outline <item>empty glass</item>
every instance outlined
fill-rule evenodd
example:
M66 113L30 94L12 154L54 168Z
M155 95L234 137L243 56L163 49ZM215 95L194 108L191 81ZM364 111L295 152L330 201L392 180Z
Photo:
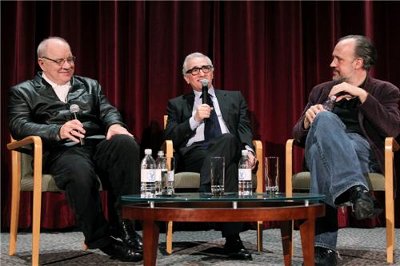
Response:
M265 157L265 191L268 193L278 193L279 191L279 157L273 156L268 156L270 157Z
M175 159L174 157L170 157L172 158L167 159L167 171L163 173L162 178L163 195L172 195L175 193L174 188L174 183L175 163Z
M210 174L211 180L211 192L213 196L222 196L224 193L224 189L225 169L225 161L224 157L212 157L210 158L211 162L211 176Z

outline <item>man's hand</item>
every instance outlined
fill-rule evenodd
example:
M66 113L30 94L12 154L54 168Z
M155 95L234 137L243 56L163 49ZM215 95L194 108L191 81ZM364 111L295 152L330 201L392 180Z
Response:
M196 112L194 116L194 119L198 122L200 123L201 122L206 118L209 118L212 110L213 108L206 104L200 104L202 105L198 105Z
M79 120L75 119L67 122L61 127L59 133L60 139L69 139L73 141L74 142L78 143L80 142L80 138L84 138L86 136L84 135L86 132L84 128L83 129L83 125Z
M334 86L333 86L329 94L329 97L333 95L337 95L336 102L338 102L342 100L342 99L346 99L348 100L354 97L358 97L362 103L366 100L368 93L363 89L346 82L343 82Z
M304 121L303 125L304 127L304 129L308 129L314 120L316 116L319 112L326 111L323 107L323 105L321 104L317 104L312 106L306 111Z
M249 151L248 154L249 163L251 167L251 169L254 169L255 168L257 164L257 160L254 154L252 153L254 152Z
M127 135L133 137L133 135L125 128L118 124L114 124L109 127L109 128L106 135L106 139L108 140L112 138L112 136L120 134Z

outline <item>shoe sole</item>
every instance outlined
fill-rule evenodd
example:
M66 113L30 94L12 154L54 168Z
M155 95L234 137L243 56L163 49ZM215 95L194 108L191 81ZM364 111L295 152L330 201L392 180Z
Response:
M234 254L228 254L228 258L232 260L240 260L247 261L245 260L249 261L253 260L252 257L252 256L247 257L246 255L246 257L242 255Z

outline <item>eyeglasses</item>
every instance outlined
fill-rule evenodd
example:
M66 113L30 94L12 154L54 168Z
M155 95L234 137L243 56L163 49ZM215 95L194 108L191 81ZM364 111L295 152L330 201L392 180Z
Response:
M213 68L213 66L211 65L204 65L200 67L195 67L191 69L186 71L186 74L190 74L189 73L193 75L194 76L199 74L200 73L200 69L203 73L209 73Z
M68 64L74 64L76 59L76 57L75 56L71 56L66 58L56 59L52 59L44 56L40 58L45 59L46 59L55 63L59 66L65 65L63 64L66 62L68 62Z

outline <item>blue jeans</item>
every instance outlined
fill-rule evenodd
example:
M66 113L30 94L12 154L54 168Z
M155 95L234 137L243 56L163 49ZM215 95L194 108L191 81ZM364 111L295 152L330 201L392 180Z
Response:
M319 246L336 250L338 228L337 219L337 211L335 200L343 193L354 186L360 185L369 190L366 178L368 172L373 171L372 166L374 161L368 140L356 133L346 133L346 127L337 115L331 112L326 111L318 113L312 124L306 140L305 151L305 156L306 162L311 174L311 184L310 193L325 194L326 212L326 216L316 220L316 231L315 246Z

